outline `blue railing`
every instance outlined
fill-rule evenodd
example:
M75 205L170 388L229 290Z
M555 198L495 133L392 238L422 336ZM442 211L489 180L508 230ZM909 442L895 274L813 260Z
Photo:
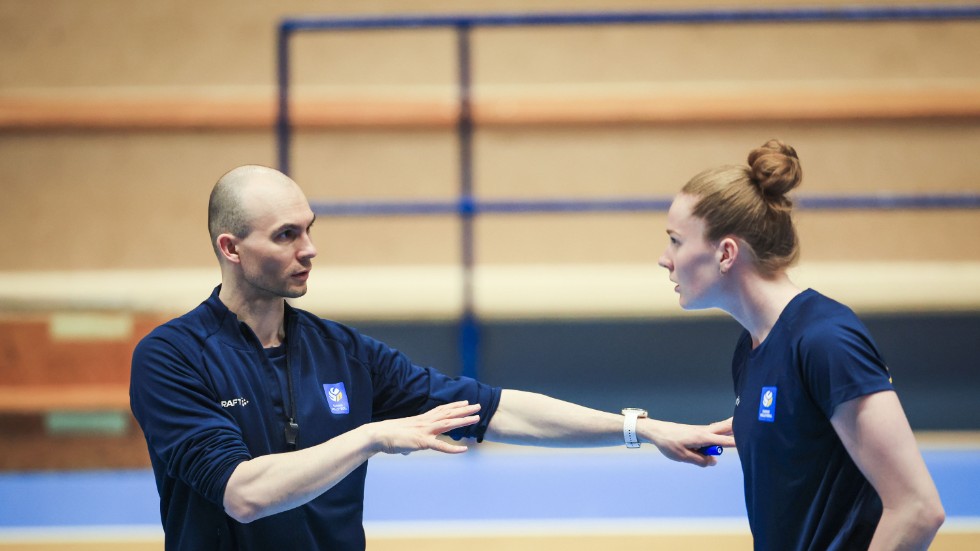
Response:
M601 212L634 212L667 211L672 201L672 197L657 198L641 198L550 199L455 201L427 201L311 202L312 209L319 215L342 217L387 216L419 216L467 213L474 214L578 213ZM796 203L799 208L814 210L883 210L972 209L980 208L980 194L964 193L943 194L888 194L833 196L805 196L796 198Z
M531 200L482 200L473 196L473 123L470 101L471 77L470 31L479 27L633 25L687 25L710 24L923 21L980 19L980 6L856 6L827 8L737 9L687 11L554 13L332 18L284 18L278 29L278 88L277 145L279 168L289 174L292 127L289 105L290 85L290 39L294 34L304 32L439 28L454 28L456 32L459 113L456 126L459 150L459 192L457 200L434 201L312 202L316 214L335 216L382 216L455 214L461 218L461 268L463 272L463 309L460 320L460 351L462 374L477 377L480 333L475 311L472 275L474 260L473 217L482 214L580 212L619 212L666 211L671 198L628 197L579 200L563 199ZM835 210L862 209L980 209L980 193L956 194L893 194L797 197L800 208Z

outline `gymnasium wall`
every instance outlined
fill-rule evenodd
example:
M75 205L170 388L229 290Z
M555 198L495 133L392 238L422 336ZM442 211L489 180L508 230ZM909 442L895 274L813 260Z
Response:
M476 193L485 198L588 197L673 194L688 178L706 167L743 161L749 149L774 136L798 148L806 174L801 194L976 191L980 166L977 116L980 88L977 21L834 24L651 26L476 29L473 34ZM275 28L282 15L347 15L608 9L644 9L811 5L807 2L486 2L470 6L454 2L297 2L255 3L180 0L150 4L118 0L26 2L0 1L0 175L6 191L0 230L14 238L0 250L0 271L212 267L213 261L204 231L206 195L217 176L240 163L275 164L272 122L275 93ZM453 125L456 69L453 32L439 29L301 34L294 39L293 75L299 131L294 152L294 175L312 199L449 199L457 190L457 150ZM654 263L663 240L661 215L599 215L489 216L478 222L479 259L487 263ZM800 213L805 261L903 260L972 261L980 258L978 217L969 211L906 213ZM448 264L458 257L455 218L324 220L319 228L321 265Z
M119 345L138 337L147 316L161 319L195 306L219 280L205 227L207 194L218 176L241 163L275 164L275 30L280 17L307 14L345 16L439 13L682 9L814 5L806 0L755 2L728 0L659 1L427 0L237 2L229 0L134 2L122 0L0 0L0 234L5 236L0 247L0 373L18 373L0 386L44 383L45 377L18 362L17 320L49 320L65 312L136 316ZM702 168L743 161L749 150L775 136L798 148L805 174L801 195L979 192L980 183L980 21L772 25L477 29L473 32L474 184L477 197L492 199L594 198L671 195ZM487 318L483 373L493 383L541 390L614 410L623 399L671 405L657 412L697 420L723 413L728 387L727 358L737 326L725 318L681 313L657 259L665 244L663 213L488 215L476 220L477 310ZM458 191L455 36L445 29L299 34L293 42L295 137L292 174L313 201L373 199L447 200ZM854 306L880 334L889 361L901 365L916 428L980 428L980 415L968 399L956 419L939 413L949 397L980 389L976 363L980 330L980 218L976 210L802 211L797 216L803 247L798 279ZM459 223L454 216L319 219L313 232L319 251L307 308L373 331L426 362L456 370L454 319L459 310ZM129 370L124 357L107 377L117 385ZM58 369L98 372L81 359ZM881 3L832 0L822 6Z

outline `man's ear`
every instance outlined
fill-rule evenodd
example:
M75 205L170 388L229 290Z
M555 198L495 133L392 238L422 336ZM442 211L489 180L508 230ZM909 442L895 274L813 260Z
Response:
M216 239L216 243L219 251L222 257L229 262L234 263L239 263L240 261L239 255L237 251L238 240L233 234L222 233Z
M738 241L732 237L725 237L718 243L719 269L722 274L729 272L733 267L740 252Z

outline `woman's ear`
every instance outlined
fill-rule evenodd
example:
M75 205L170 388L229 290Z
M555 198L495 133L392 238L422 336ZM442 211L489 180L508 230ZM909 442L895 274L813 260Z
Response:
M730 271L733 267L739 254L739 243L734 237L725 237L718 243L719 271L723 275Z

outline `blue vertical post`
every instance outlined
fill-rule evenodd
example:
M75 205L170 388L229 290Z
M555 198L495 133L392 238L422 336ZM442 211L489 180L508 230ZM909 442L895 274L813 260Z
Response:
M289 112L289 42L291 32L291 25L287 22L283 22L279 25L277 40L277 68L278 90L278 112L276 124L278 165L280 171L289 175L290 167L290 156L291 126Z
M459 148L460 172L460 185L459 210L461 229L462 311L460 322L459 348L461 363L461 375L476 378L479 372L479 353L480 333L474 305L473 273L475 264L473 223L475 214L472 177L472 141L473 127L470 98L471 88L470 23L460 23L456 25L457 38L459 111L457 127Z

